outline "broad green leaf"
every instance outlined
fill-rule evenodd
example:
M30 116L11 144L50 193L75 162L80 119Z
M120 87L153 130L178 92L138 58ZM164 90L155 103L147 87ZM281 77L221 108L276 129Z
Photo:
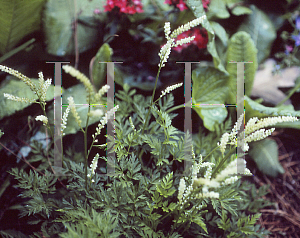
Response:
M242 6L237 6L233 8L232 11L233 14L238 16L247 14L251 14L253 13L252 10L246 7Z
M193 108L198 114L204 122L204 126L211 131L214 131L216 126L224 121L227 115L227 111L226 108L219 105L208 107L209 104L225 104L225 100L228 94L228 90L227 83L228 77L222 72L212 67L211 67L193 69L192 76L192 83L193 81L192 90ZM200 104L205 104L205 106L200 107L199 103Z
M216 35L220 39L224 46L227 46L228 38L228 37L224 28L219 23L211 21L210 24L214 31Z
M0 0L0 33L0 54L3 54L9 51L25 36L35 31L40 29L41 19L41 14L45 0Z
M278 161L278 147L275 141L270 139L264 139L264 140L256 142L251 143L251 148L249 152L249 154L255 162L256 163L259 170L265 174L270 176L275 177L280 173L283 174L285 171Z
M75 53L74 38L74 20L76 15L78 19L77 32L77 40L79 53L83 52L91 48L98 41L98 30L97 23L93 15L93 11L97 8L102 9L105 0L97 1L76 0L76 9L73 1L57 0L48 0L44 13L44 26L46 38L47 50L50 54L61 56L73 54Z
M91 78L94 86L97 92L105 83L106 81L107 68L107 64L98 62L112 62L111 57L113 53L112 49L110 47L107 43L104 43L100 48L97 53L95 57L92 60L92 73Z
M11 79L3 82L0 89L0 120L4 117L9 116L31 105L30 103L18 102L10 100L4 97L4 93L12 94L12 95L23 98L33 99L37 99L37 97L31 90L23 81ZM51 101L54 97L54 85L50 85L47 92L46 97L46 101ZM31 79L34 84L38 85L39 80L35 79Z
M218 18L221 19L225 19L230 17L230 15L226 7L225 1L221 0L211 0L209 6L209 10L207 14L208 19Z
M86 92L85 88L83 84L79 84L65 90L65 91L62 96L62 115L63 115L68 105L67 97L72 96L74 100L75 106L77 103L76 109L82 122L81 126L85 129L88 111L88 104L86 98ZM90 116L89 121L88 125L91 125L95 123L100 121L106 112L106 109L105 104L94 107L91 107L89 111L97 113L96 116ZM73 134L77 133L80 129L80 128L70 110L68 117L66 128L65 127L64 132L67 136L67 134ZM54 123L54 112L52 109L47 115L50 123Z
M244 32L238 32L232 36L229 42L227 53L227 64L226 68L230 75L229 86L230 90L228 98L227 103L232 104L236 104L236 99L237 91L236 87L237 83L237 64L233 63L229 63L230 61L241 62L254 62L252 63L245 63L244 67L245 67L244 75L245 81L245 94L250 96L252 88L257 67L257 51L253 41L248 33Z
M269 116L293 116L300 117L300 111L294 111L294 110L291 105L290 107L289 105L288 109L285 107L277 107L279 108L273 107L267 107L260 104L256 102L249 98L250 97L245 96L245 101L246 121L253 117L261 118Z
M252 14L248 15L238 30L248 32L253 40L254 43L258 51L257 57L258 63L258 64L262 63L263 60L269 56L272 44L276 37L276 31L272 22L269 18L265 13L254 6L252 4L251 9L253 12Z
M228 74L228 72L227 72L222 64L220 57L218 55L215 44L215 35L214 31L209 22L206 17L201 25L206 29L208 33L209 41L207 45L207 49L213 58L214 66L218 69L226 74ZM203 8L202 1L200 0L187 0L187 3L190 8L193 12L196 18L197 17L198 18L205 15L205 12Z
M239 16L239 15L250 14L252 13L252 10L244 6L243 5L243 0L222 0L226 2L226 7L230 9L232 14Z

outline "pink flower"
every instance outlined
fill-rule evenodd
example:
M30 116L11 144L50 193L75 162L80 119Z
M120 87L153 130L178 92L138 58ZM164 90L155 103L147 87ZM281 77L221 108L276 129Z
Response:
M293 49L293 46L287 45L284 47L286 48L285 53L287 55L289 55L291 51L292 53Z
M195 36L195 39L189 43L184 44L176 47L174 47L174 50L180 53L183 49L187 48L188 46L192 44L197 45L198 48L201 49L206 48L208 41L208 36L207 32L204 28L200 29L198 28L194 28L177 36L176 40L178 40L191 36Z
M132 14L139 13L143 12L143 7L140 1L141 0L107 0L107 2L105 6L104 5L104 10L105 12L110 11L116 7L119 8L119 11L125 13Z
M202 2L204 9L208 9L208 6L210 2L210 0L202 0Z
M186 9L188 9L186 5L185 1L181 0L165 0L164 4L165 3L166 4L173 5L180 9L180 11L182 11ZM204 9L207 9L208 7L209 2L210 4L210 0L202 0L202 2Z
M96 8L95 10L94 8L94 14L100 14L101 13L100 9Z

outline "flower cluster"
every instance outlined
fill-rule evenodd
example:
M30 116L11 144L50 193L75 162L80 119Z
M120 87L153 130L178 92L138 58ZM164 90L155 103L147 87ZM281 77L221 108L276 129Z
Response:
M70 109L69 105L64 113L62 120L61 131L62 135L65 135L65 133L63 133L63 131L66 127L68 115L70 110Z
M110 87L109 85L105 85L98 91L99 92L95 94L94 101L98 103L103 95L108 92L108 91Z
M95 95L94 89L89 79L83 74L82 73L71 66L67 65L62 66L62 67L66 73L68 73L79 80L79 81L83 83L87 92L87 101L89 101L89 97Z
M160 91L163 93L159 96L162 97L168 93L182 86L183 84L184 83L179 83L174 85L168 86L164 91Z
M105 12L110 11L116 7L119 8L119 11L125 13L131 14L140 13L144 12L143 7L140 0L107 0L107 2L105 6L104 5L104 10Z
M186 48L190 45L193 44L197 46L200 49L206 48L208 41L208 34L206 30L207 29L201 28L203 29L196 28L194 29L192 29L186 32L184 32L177 36L176 40L180 41L182 39L189 38L187 37L195 36L195 38L187 44L184 44L174 47L174 50L180 53L182 50L182 49Z
M186 31L188 31L192 28L202 23L206 17L206 15L204 15L179 27L171 33L170 24L170 22L166 22L164 28L165 36L167 40L167 44L163 45L159 53L160 60L159 67L163 67L166 65L163 63L167 62L168 59L171 52L171 47L176 47L185 43L188 43L194 40L196 36L187 37L176 41L177 36Z
M45 81L43 75L43 73L41 72L39 72L39 88L40 100L43 102L47 101L46 100L46 94L49 87L51 85L52 79L50 79L50 78Z
M48 118L47 117L43 115L38 115L40 116L36 116L35 120L38 121L42 121L44 126L46 126L48 122Z
M69 96L67 100L68 100L69 106L74 117L80 128L81 128L81 124L82 122L77 111L76 112L75 103L73 97Z
M165 2L163 3L176 6L181 11L186 10L187 8L185 1L181 0L165 0ZM204 9L208 9L208 5L210 2L210 0L202 0L202 4Z
M218 144L223 155L224 154L227 144L240 146L245 152L249 150L249 142L261 140L269 136L276 128L273 128L266 130L264 128L283 122L291 122L298 121L297 117L289 116L269 117L258 120L258 117L251 118L247 123L244 131L245 139L241 138L242 132L238 137L236 142L236 137L241 126L244 118L244 114L242 114L236 123L234 127L230 133L224 133L221 138L220 142Z
M107 123L108 121L117 110L119 107L117 104L116 106L106 113L102 119L100 120L100 124L99 122L97 129L96 127L96 133L92 135L93 139L97 138L95 137L99 135L100 135L101 131Z
M39 85L38 89L37 86L33 83L31 79L15 70L12 69L8 67L1 65L0 66L0 70L8 73L18 78L23 81L26 85L28 85L33 93L37 95L40 101L40 102L45 103L46 99L46 94L48 89L51 84L52 79L47 79L45 82L42 72L39 73ZM35 103L37 99L20 98L20 97L5 93L4 96L8 99L13 100L19 102L31 103Z
M94 175L95 174L95 170L96 170L98 164L99 154L97 153L94 158L90 166L91 172L92 173L90 173L86 176L90 177ZM90 180L93 182L94 182L94 179Z
M35 103L37 101L34 99L22 98L24 97L20 98L20 97L5 93L4 92L4 97L6 97L8 99L19 102L31 103Z
M4 72L8 73L18 78L23 81L26 85L28 85L32 91L36 93L38 91L35 84L31 81L31 79L15 70L5 66L1 65L0 66L0 70Z
M229 185L235 182L239 179L239 176L231 176L237 173L237 159L235 159L226 166L215 178L211 178L211 174L212 168L216 164L207 162L202 163L202 157L200 154L200 158L199 163L195 162L192 168L192 178L191 182L189 186L186 185L186 178L182 178L180 181L178 191L178 202L181 206L190 199L208 198L217 199L219 198L219 193L211 190L219 188L223 186ZM198 178L197 175L201 167L208 167L204 178ZM246 174L252 174L247 167L245 170ZM234 154L233 157L237 157Z

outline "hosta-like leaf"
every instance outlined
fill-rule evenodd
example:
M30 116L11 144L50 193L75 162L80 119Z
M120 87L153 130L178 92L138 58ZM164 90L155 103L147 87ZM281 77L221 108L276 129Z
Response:
M204 68L198 68L192 71L192 81L193 83L192 90L193 108L198 114L202 119L206 128L212 131L215 131L215 126L223 122L227 115L227 111L225 107L221 107L216 105L211 107L206 107L210 104L225 104L225 100L228 94L227 80L227 76L222 72L212 67L208 67ZM207 106L200 107L199 103L200 104L204 104Z
M39 30L41 22L41 14L45 0L1 0L0 3L0 40L0 54L4 54L10 50L25 36L37 30Z
M97 41L98 37L98 30L97 23L93 16L93 11L97 8L102 9L104 2L103 0L97 1L75 0L76 5L75 7L74 1L56 0L49 0L46 5L44 16L44 26L46 38L47 50L50 54L61 56L67 55L75 53L74 38L74 23L75 15L78 19L77 32L77 37L78 49L80 53L91 48Z
M275 177L280 173L283 174L285 171L278 161L278 147L275 141L270 139L263 139L265 140L254 142L253 142L251 146L251 151L250 149L249 154L256 163L259 170L265 174Z
M237 64L233 63L229 63L230 61L241 62L254 62L252 63L245 63L244 67L245 67L244 73L245 83L245 94L250 96L252 88L257 67L257 51L255 47L254 43L249 34L245 32L238 32L232 36L229 43L227 53L227 64L226 68L230 75L229 85L229 89L230 87L227 103L230 104L236 104L237 86Z
M258 64L262 63L262 62L265 58L269 56L272 44L276 37L276 31L272 22L269 18L265 13L254 6L252 4L251 9L253 13L247 16L243 23L239 28L239 31L244 31L250 34L251 37L258 51L257 56Z

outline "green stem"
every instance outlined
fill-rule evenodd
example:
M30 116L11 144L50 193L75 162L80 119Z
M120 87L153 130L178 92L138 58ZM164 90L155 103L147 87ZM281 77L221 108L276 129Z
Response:
M158 79L159 73L160 75L161 66L160 66L157 73L155 84L153 91L151 102L148 113L147 114L144 124L142 131L142 135L144 134L144 130L147 123L148 118L150 114L151 108L154 102L153 103L154 99L155 92L157 85Z
M178 105L171 108L166 111L167 114L168 112L168 114L178 109L186 107L185 106L185 104L180 104L182 105Z
M87 168L88 158L90 151L87 150L87 138L88 124L89 120L90 106L90 96L89 98L89 104L87 117L85 130L84 133L84 139L85 155L85 182L86 190L88 189L87 178Z
M215 147L208 155L206 155L202 162L205 162L208 157L217 149L220 147L219 146Z

